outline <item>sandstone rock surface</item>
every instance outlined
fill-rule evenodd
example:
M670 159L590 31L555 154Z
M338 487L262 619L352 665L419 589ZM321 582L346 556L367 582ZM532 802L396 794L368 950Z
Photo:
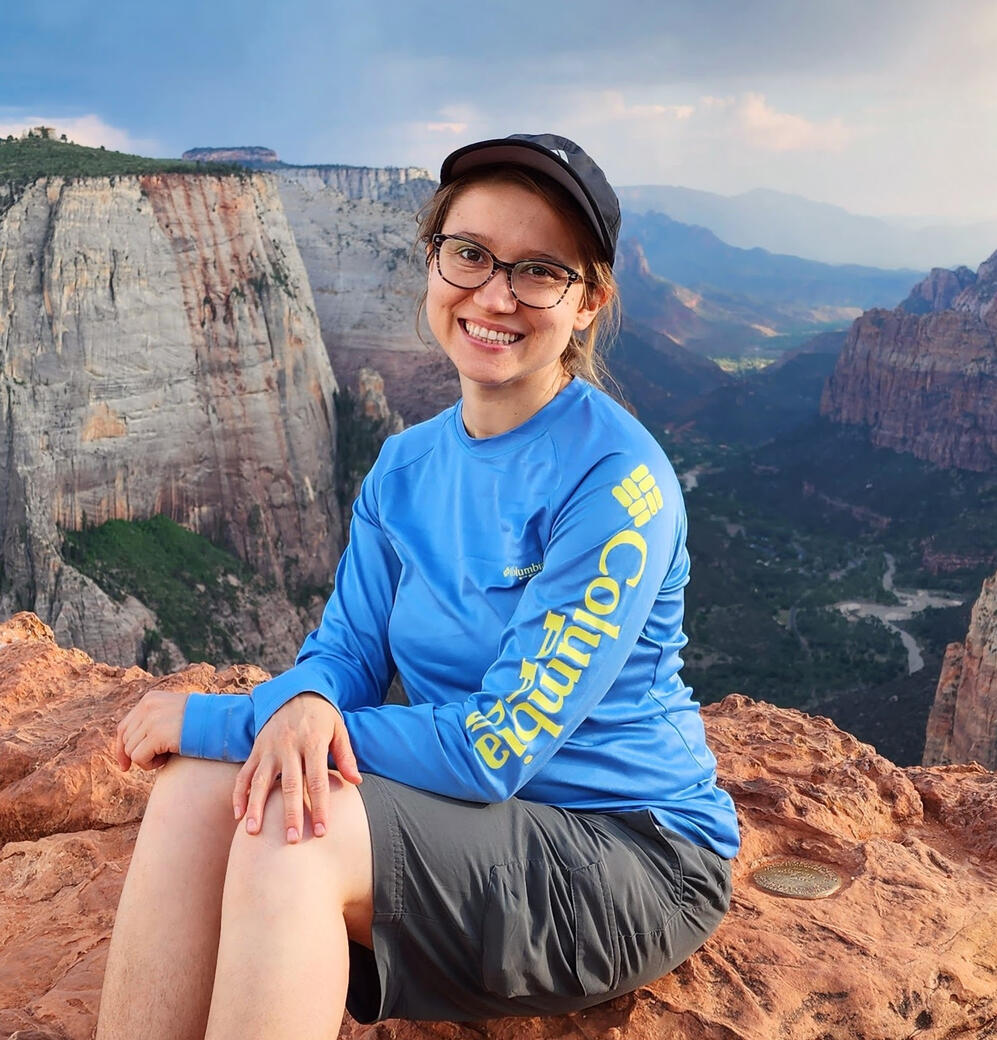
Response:
M110 519L140 519L159 513L228 546L281 589L328 585L343 539L333 492L334 421L332 399L336 384L322 341L308 281L272 177L248 173L243 176L180 175L39 180L11 196L0 217L0 531L4 580L0 610L32 609L52 624L60 639L92 650L116 664L135 660L135 646L149 622L140 610L118 607L60 558L61 532ZM296 620L285 656L292 657L303 627L289 603L283 609Z
M925 766L976 762L989 769L997 769L997 573L985 581L971 614L970 626L964 643L951 643L947 648L928 724L923 762Z
M424 420L453 403L461 394L455 372L424 327L422 342L416 329L416 314L426 278L425 267L414 246L417 230L415 213L437 187L426 170L415 169L375 169L339 166L285 167L275 169L281 198L311 284L323 338L341 385L356 387L360 368L375 368L384 378L388 403L410 424Z
M722 781L737 802L745 844L736 865L733 909L714 937L678 971L633 994L574 1016L548 1019L506 1019L471 1025L391 1022L365 1027L347 1021L341 1040L512 1040L524 1037L707 1040L978 1040L997 1035L997 898L997 776L977 766L899 769L823 719L733 696L704 710ZM0 728L4 762L18 762L0 781L0 790L36 791L31 812L9 809L0 821L0 1035L90 1040L114 910L149 783L145 777L113 776L109 739L117 716L150 686L246 689L263 676L258 670L192 671L157 680L136 669L109 669L77 651L59 649L37 619L23 614L0 627ZM804 901L767 894L750 881L753 868L781 856L810 858L838 870L845 884L827 900Z
M896 311L870 310L853 322L846 345L824 392L820 411L836 422L868 426L874 445L911 453L938 465L985 472L997 470L997 340L997 257L996 253L982 264L971 280L959 272L933 272Z
M284 164L275 170L282 183L292 183L332 189L349 200L387 203L396 208L414 214L436 190L437 182L427 169L420 167L363 167L338 164L325 164L310 166Z

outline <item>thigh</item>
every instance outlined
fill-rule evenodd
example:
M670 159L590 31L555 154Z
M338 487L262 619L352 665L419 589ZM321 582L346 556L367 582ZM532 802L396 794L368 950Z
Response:
M361 1022L387 1017L461 1019L558 1013L587 1007L662 975L702 943L723 912L687 927L690 904L698 900L699 887L688 884L686 863L698 860L694 847L675 835L679 846L657 830L644 835L613 815L575 812L515 799L495 804L466 803L421 791L371 776L361 788L370 821L374 860L373 955L354 951L348 1008Z

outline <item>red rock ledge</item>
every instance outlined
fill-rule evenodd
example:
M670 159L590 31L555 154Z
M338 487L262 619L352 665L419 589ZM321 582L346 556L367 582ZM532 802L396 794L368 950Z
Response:
M934 1040L997 1036L997 775L974 765L900 769L827 721L733 695L703 710L723 783L737 801L745 845L735 867L735 895L730 915L706 946L677 971L649 987L575 1016L537 1020L504 1019L472 1027L443 1023L344 1024L342 1040L511 1040L519 1038L645 1040ZM164 678L96 663L80 651L59 649L49 629L31 614L18 614L0 628L0 1037L82 1039L91 1038L113 914L150 783L141 773L120 774L111 757L111 740L116 719L149 688L248 690L266 675L251 665L219 671L202 664ZM752 868L780 856L806 857L834 867L846 880L837 894L817 901L767 895L751 883Z

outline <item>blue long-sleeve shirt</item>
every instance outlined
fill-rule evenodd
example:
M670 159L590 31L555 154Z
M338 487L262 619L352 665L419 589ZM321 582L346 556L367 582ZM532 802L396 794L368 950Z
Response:
M615 811L649 808L663 825L730 858L739 846L732 799L718 786L696 701L680 678L684 587L689 575L685 515L677 479L659 446L641 424L597 389L577 378L526 423L494 438L472 439L463 426L459 405L386 441L355 502L350 535L320 627L306 638L293 668L256 688L250 696L191 694L184 715L181 754L238 761L247 758L256 735L278 708L302 691L321 693L342 713L360 769L449 796L474 801L499 801L511 796L577 809ZM381 703L396 668L411 702L407 705Z

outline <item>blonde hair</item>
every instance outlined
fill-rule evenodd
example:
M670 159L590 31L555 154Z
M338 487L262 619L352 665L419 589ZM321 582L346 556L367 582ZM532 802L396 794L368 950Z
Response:
M454 180L437 191L419 211L417 248L421 242L428 257L434 235L441 232L451 204L469 186L481 183L511 183L525 188L542 199L557 212L566 213L580 254L585 303L601 296L604 301L587 329L573 331L561 357L562 366L569 375L577 375L606 390L606 379L615 384L608 372L604 360L605 349L618 332L620 321L619 293L611 264L603 258L602 249L594 231L574 198L562 187L541 172L518 166L502 165L480 167ZM426 298L425 290L420 299L416 319L418 329Z

